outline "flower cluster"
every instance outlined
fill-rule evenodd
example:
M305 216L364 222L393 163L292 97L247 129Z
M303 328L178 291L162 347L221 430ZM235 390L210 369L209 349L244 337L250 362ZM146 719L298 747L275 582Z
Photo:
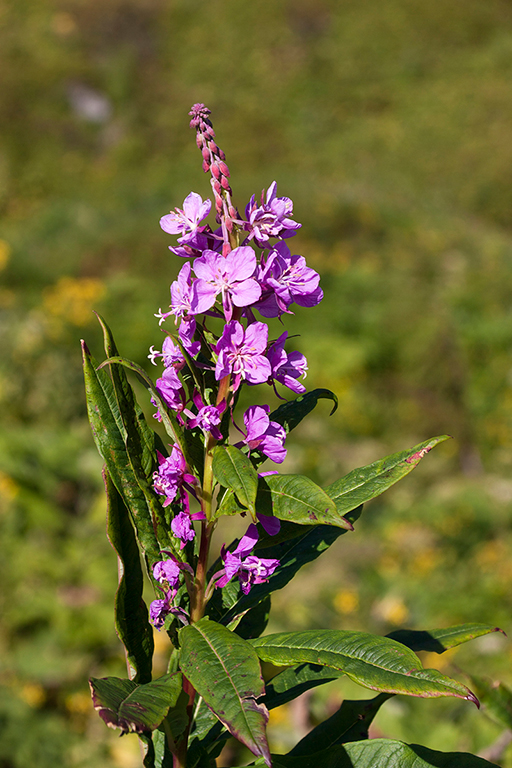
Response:
M226 440L229 419L222 418L227 411L244 438L236 446L250 455L253 451L280 464L286 458L285 429L270 417L270 405L250 406L243 416L245 430L236 424L233 414L236 392L244 385L268 384L281 399L280 386L300 395L306 390L300 379L307 374L307 360L300 352L285 350L289 334L285 331L276 339L269 338L268 319L293 314L292 306L314 307L323 297L318 274L307 265L303 256L293 254L287 244L301 226L293 218L293 203L288 197L278 197L275 180L258 200L253 194L242 217L234 206L225 155L217 145L208 110L203 104L194 104L190 113L205 172L210 173L214 204L192 191L181 206L162 217L159 224L166 233L177 236L177 243L169 249L186 260L170 288L171 303L168 310L157 313L160 325L172 318L177 329L167 332L161 351L152 346L149 356L152 363L162 362L165 370L155 383L161 402L153 401L157 408L156 418L161 419L162 402L173 414L182 428L203 432L205 448ZM190 514L189 494L200 500L199 484L187 465L181 449L176 443L167 458L159 456L160 465L153 477L154 489L172 509L171 529L183 548L196 535L191 521L206 518L203 512ZM244 594L274 572L278 561L264 561L251 554L258 536L254 523L233 552L222 550L224 568L214 585L221 588L237 574ZM166 565L167 596L152 605L152 620L159 627L172 606L173 592L179 572ZM272 519L261 522L270 534L277 532L279 525ZM213 228L207 221L214 206L217 222ZM220 334L212 332L222 321Z

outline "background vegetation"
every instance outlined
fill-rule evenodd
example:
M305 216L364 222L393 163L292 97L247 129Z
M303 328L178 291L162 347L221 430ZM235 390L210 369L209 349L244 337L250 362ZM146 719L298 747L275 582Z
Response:
M496 623L509 631L512 600L512 6L504 0L386 0L251 0L5 0L0 9L0 393L2 425L0 436L0 767L138 766L136 738L116 739L93 712L86 684L88 675L125 674L123 657L111 623L117 564L105 538L101 466L86 421L78 341L84 335L98 357L102 350L91 308L107 316L123 354L147 366L147 348L161 339L153 313L169 303L169 285L180 268L157 221L192 189L209 195L186 112L198 100L211 106L220 146L226 151L238 205L277 178L279 193L292 197L302 229L293 244L323 276L325 300L317 309L299 312L287 325L310 362L309 385L331 387L341 398L337 415L311 417L291 444L287 471L305 471L324 484L351 469L436 434L449 433L455 438L434 452L410 478L367 509L356 531L275 600L274 629L324 626L388 632L397 627L428 628L474 620ZM501 729L466 704L396 700L384 706L374 732L445 749L481 750L496 739ZM334 708L342 695L366 697L365 691L344 684L320 690L303 709L283 708L271 716L274 750L286 749L292 736ZM430 665L455 665L512 684L510 644L500 636L489 636L453 655L426 659ZM168 640L158 635L159 663L163 665ZM512 766L512 752L501 763Z

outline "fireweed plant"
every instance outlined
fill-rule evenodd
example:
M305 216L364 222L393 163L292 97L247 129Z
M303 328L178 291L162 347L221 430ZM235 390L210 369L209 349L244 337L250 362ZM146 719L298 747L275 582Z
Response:
M319 276L293 248L291 239L301 225L294 220L292 200L278 195L276 181L258 199L253 195L242 213L235 207L224 152L217 146L208 108L196 103L190 113L205 172L210 174L216 224L207 223L213 204L192 191L182 205L161 218L160 227L178 240L169 249L184 262L170 288L171 306L156 315L165 332L161 348L151 347L149 359L162 370L155 384L139 366L119 356L111 331L101 317L107 360L98 366L83 342L83 354L88 411L94 438L105 463L104 478L108 501L108 537L118 556L120 577L115 603L115 628L126 649L128 678L91 679L93 704L108 727L139 734L146 768L213 767L227 739L233 735L257 757L254 764L290 768L312 766L368 768L378 766L478 766L491 764L470 755L448 755L386 739L368 740L368 728L383 703L397 693L425 698L454 697L478 704L476 696L461 683L431 669L424 669L415 651L444 651L497 628L477 623L426 632L399 630L386 637L350 630L315 630L265 634L273 592L284 587L304 565L313 561L353 527L366 503L409 473L430 450L447 437L437 437L352 472L323 489L305 476L279 473L276 468L285 459L288 434L325 398L337 406L335 394L326 389L305 390L306 358L298 352L288 350L288 331L272 339L267 319L287 319L295 305L312 308L322 300ZM268 711L343 675L378 694L369 699L343 702L337 712L306 735L287 755L271 755L266 736ZM144 383L170 442L166 446L146 421L125 375L130 368ZM222 546L217 560L208 563L213 532L224 515L241 515L248 527L241 539ZM242 387L270 387L281 401L278 408L252 404L242 414L236 409ZM170 646L168 672L152 680L153 629L169 634ZM143 561L156 595L148 610L143 597ZM265 680L260 664L267 661L276 674ZM267 458L273 468L260 471Z

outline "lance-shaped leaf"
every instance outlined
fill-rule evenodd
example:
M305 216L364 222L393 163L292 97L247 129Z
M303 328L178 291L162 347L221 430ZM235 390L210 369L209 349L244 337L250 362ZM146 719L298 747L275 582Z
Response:
M382 692L403 694L427 698L451 696L468 700L478 705L478 700L468 688L435 670L422 668L419 658L407 647L389 638L376 636L363 632L338 630L311 630L299 632L280 633L258 638L251 641L261 659L279 666L293 665L307 662L331 667L343 672L356 682L368 688Z
M258 488L258 476L247 455L234 446L227 445L225 446L216 446L213 452L213 473L219 483L233 492L242 506L250 511L254 521L256 518L255 505Z
M349 474L325 488L325 491L335 503L339 514L344 514L364 503L378 496L409 473L430 450L438 444L448 439L450 437L445 435L421 443L413 448L393 454L364 467L353 470Z
M359 741L368 738L368 729L380 708L393 694L382 694L370 700L345 700L337 711L329 718L321 723L296 744L289 754L295 756L310 755L332 747L354 741Z
M296 427L316 406L320 399L328 399L334 402L330 415L334 414L338 406L338 398L333 392L327 389L319 388L303 394L291 401L285 402L269 415L270 420L281 424L288 433Z
M196 623L183 628L180 633L181 648L180 667L183 673L213 712L235 737L247 746L255 755L264 757L266 763L270 766L270 756L266 736L267 708L255 701L265 690L257 654L248 642L221 625L204 618Z
M84 342L82 341L84 374L88 415L94 439L100 454L103 458L110 476L115 486L129 510L135 525L139 542L151 563L160 559L160 550L147 498L142 490L133 470L125 441L126 433L117 403L111 378L105 370L96 370L96 364Z
M136 400L131 386L128 381L123 366L111 366L110 373L121 420L126 431L125 440L130 430L133 434L132 440L137 440L142 467L146 478L150 476L157 464L156 455L156 448L165 453L165 449L159 436L148 426L142 410ZM104 337L104 347L107 358L119 355L110 327L99 314L95 313L103 331Z
M155 730L162 722L171 707L176 706L181 690L181 675L179 672L166 675L149 683L138 685L134 681L112 677L89 680L94 707L107 725L112 728L119 728L124 733L135 732L140 734Z
M301 756L287 755L272 755L272 768L334 768L497 768L495 764L467 753L445 753L429 749L423 746L405 743L389 739L369 739L371 740L357 741L328 748L314 754ZM264 764L259 760L252 765L257 768Z
M504 632L500 629L492 625L477 623L469 623L448 628L437 629L426 631L416 631L404 629L394 631L386 636L403 644L415 652L423 651L441 653L476 638L495 632Z
M129 513L111 479L108 472L104 469L104 478L108 502L107 525L107 536L119 559L119 583L115 599L115 625L118 636L125 646L127 662L133 673L131 677L135 683L146 683L151 680L152 660L154 645L152 628L149 623L147 607L143 600L143 578L139 551Z
M326 492L306 476L296 475L271 475L260 479L256 504L258 512L265 514L272 514L279 519L303 525L311 525L326 524L350 530L354 528L347 519L341 516L335 503Z
M256 554L261 558L278 559L281 564L265 583L253 586L248 596L243 594L238 579L234 579L223 588L215 591L207 607L208 615L213 619L223 624L229 624L239 615L260 603L267 595L286 586L303 565L314 560L331 546L346 530L331 526L303 526L290 523L283 523L279 534L273 537L262 535L255 549ZM220 558L213 565L209 572L209 578L223 566ZM361 513L362 507L350 513L349 518L351 523L355 522ZM234 549L237 542L233 542L229 549Z

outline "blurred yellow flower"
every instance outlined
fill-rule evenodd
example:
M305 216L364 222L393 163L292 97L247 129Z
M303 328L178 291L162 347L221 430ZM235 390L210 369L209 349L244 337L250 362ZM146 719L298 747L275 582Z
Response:
M65 707L70 712L78 714L88 714L92 712L92 705L91 696L87 692L79 691L67 696L65 700Z
M0 497L10 502L19 492L19 487L15 481L8 475L0 470Z
M46 696L44 689L39 683L27 683L20 688L20 696L26 703L35 708L40 706L44 703Z
M10 245L4 240L0 239L0 271L4 269L8 263L11 251Z
M402 598L396 595L388 595L373 605L372 612L374 616L391 624L396 626L403 625L407 620L409 616L409 612Z
M48 288L44 291L43 308L50 317L66 320L72 324L79 327L87 325L92 319L92 311L95 303L99 301L107 292L103 282L94 278L78 278L62 277L55 285Z
M343 615L348 615L355 612L359 607L359 597L356 591L347 589L343 590L340 590L336 595L334 599L333 604L336 610Z

